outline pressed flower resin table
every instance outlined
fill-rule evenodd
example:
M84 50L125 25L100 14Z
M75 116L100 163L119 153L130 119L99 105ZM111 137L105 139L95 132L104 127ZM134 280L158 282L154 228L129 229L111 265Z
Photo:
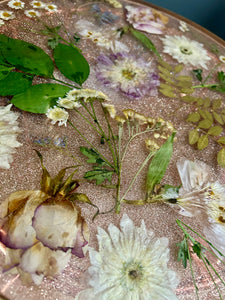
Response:
M211 264L224 280L223 263L206 251L197 243L189 244L190 253L185 246L184 234L175 219L180 220L208 239L224 254L224 190L225 180L224 165L224 124L225 120L224 103L225 79L223 74L225 57L224 42L200 27L174 14L143 2L131 1L58 1L51 3L36 1L3 1L0 5L0 33L11 38L0 37L0 105L0 165L1 169L0 204L13 192L27 191L13 197L22 201L7 215L1 205L0 284L1 295L11 299L74 299L79 292L83 291L83 299L126 299L122 293L133 296L127 299L176 299L197 299L189 262L184 259L190 256L200 299L219 299L219 293L214 283L220 287L221 299L225 296L224 287L211 268L215 283L207 271ZM64 168L79 165L73 179L67 187L54 181L54 188L48 186L48 180L40 182L43 166L53 178ZM26 215L24 202L30 203L31 214L26 219L28 223L18 222L20 216ZM176 134L171 159L160 185L159 169L163 174L169 161L174 130ZM147 175L151 154L164 144L157 154L149 176ZM204 241L183 225L184 229L205 247L211 249ZM33 232L34 238L30 246L24 227ZM57 245L49 243L48 237L61 234L61 238L56 240ZM92 250L81 258L88 241ZM94 288L87 290L90 279L94 273ZM17 235L13 223L21 229L22 235ZM42 235L43 229L53 230L48 236ZM87 280L86 272L92 264L91 274ZM86 223L89 228L90 240L84 229ZM75 170L67 169L65 179ZM33 44L20 44L19 39ZM155 239L145 230L155 233ZM92 221L97 210L101 213ZM41 251L36 251L37 245L41 245ZM120 236L118 229L122 230L124 237ZM181 265L187 261L187 269ZM41 48L48 54L44 54L37 46ZM74 220L76 227L70 226Z

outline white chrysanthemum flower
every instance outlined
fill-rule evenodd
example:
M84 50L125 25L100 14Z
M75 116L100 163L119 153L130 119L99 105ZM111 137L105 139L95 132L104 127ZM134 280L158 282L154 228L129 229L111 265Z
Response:
M3 10L1 10L0 13L0 19L7 20L14 19L15 17L16 16L12 13L14 12Z
M180 24L179 28L182 32L186 32L190 30L189 29L186 22L182 21L180 21L179 24Z
M219 60L224 63L225 63L225 56L221 55L220 57L219 55Z
M65 125L66 127L69 115L67 111L61 108L54 106L53 108L49 108L46 114L47 117L53 121L50 123L55 124L56 122L60 122L57 124L60 126Z
M170 55L180 63L189 64L195 67L201 67L207 69L206 63L211 59L207 54L207 52L204 48L202 44L196 41L191 40L184 36L176 36L178 35L172 36L166 35L165 38L160 38L163 42L164 46L163 52L168 54Z
M46 4L44 8L45 9L50 12L55 12L59 9L58 8L56 5L52 4Z
M18 9L23 9L25 4L25 3L19 0L12 0L10 1L9 1L7 5L11 8Z
M15 151L14 147L15 148L20 146L23 145L16 140L17 136L20 131L17 120L18 116L17 114L11 111L10 110L12 106L12 104L10 104L6 106L0 106L0 168L8 169L10 168L10 164L13 160L12 155Z
M24 13L25 15L31 18L40 17L41 15L38 11L34 10L25 10Z
M80 20L75 24L76 28L79 32L80 35L84 37L89 39L97 45L101 47L103 47L114 52L129 52L129 48L123 43L117 40L118 34L116 30L116 28L104 29L104 34L102 31L99 27L96 26L92 23L86 20Z
M34 0L30 2L30 5L34 8L45 8L46 4L41 1Z
M79 293L75 299L80 300L105 300L114 299L118 300L131 299L139 300L144 299L152 299L157 300L170 299L178 299L172 290L179 284L175 273L166 267L169 259L168 238L160 238L156 239L153 232L147 230L144 221L142 221L141 227L135 227L133 223L126 214L124 215L120 223L121 231L111 223L108 228L109 234L101 228L98 228L99 253L90 247L89 252L92 266L88 270L88 283L90 288Z

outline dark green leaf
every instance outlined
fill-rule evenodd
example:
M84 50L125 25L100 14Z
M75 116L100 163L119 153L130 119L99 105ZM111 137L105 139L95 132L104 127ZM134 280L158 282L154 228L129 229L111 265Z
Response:
M15 106L23 110L35 113L46 113L49 108L54 106L59 97L64 97L66 93L70 90L70 88L66 86L58 84L53 84L47 83L49 84L40 84L32 86L29 88L24 92L13 97L12 102Z
M1 80L8 76L10 72L10 71L14 69L14 67L4 66L6 65L0 65L0 80Z
M153 158L149 166L147 177L146 190L147 192L146 197L148 198L153 190L156 184L159 184L162 179L170 161L172 155L173 149L173 141L175 134L174 132L160 148L156 153Z
M185 269L187 266L187 260L189 260L188 250L188 246L187 239L185 236L184 239L180 242L182 243L177 243L178 248L179 246L178 257L178 261L180 261L181 260L184 267Z
M225 136L221 137L221 138L217 140L218 143L225 144Z
M51 77L54 67L53 63L50 57L40 48L30 43L20 40L8 38L6 41L5 35L0 34L0 40L1 52L4 57L7 61L9 63L16 68L25 72L36 75Z
M201 82L202 82L202 69L195 69L197 70L193 70L193 72L197 79Z
M93 164L95 163L99 165L99 166L106 165L108 164L99 156L101 155L96 152L96 151L91 148L83 147L84 146L80 147L80 149L81 153L85 155L85 156L89 158L87 161L87 163L91 163Z
M217 75L218 81L222 83L223 84L225 84L225 73L222 71L218 72Z
M147 36L139 31L136 30L130 27L129 26L129 30L133 35L135 37L140 41L141 41L144 46L145 46L154 53L160 58L161 58L160 55L155 46Z
M201 252L202 248L200 243L196 241L195 241L192 247L192 248L194 252L194 254L195 252L200 259L201 257Z
M52 49L54 50L59 43L59 38L57 37L52 38L48 39L48 46Z
M84 178L90 180L96 180L96 184L98 185L102 183L103 181L108 180L110 183L112 179L112 176L114 172L107 169L105 169L97 167L93 167L93 170L89 171L85 173Z
M89 65L85 58L84 57L77 48L63 44L59 43L55 49L54 52L54 56L55 62L58 68L64 76L73 81L81 85L85 82L89 75Z
M0 95L3 96L10 96L19 94L23 92L31 86L33 78L32 76L17 72L10 72L9 75L2 80L0 80Z

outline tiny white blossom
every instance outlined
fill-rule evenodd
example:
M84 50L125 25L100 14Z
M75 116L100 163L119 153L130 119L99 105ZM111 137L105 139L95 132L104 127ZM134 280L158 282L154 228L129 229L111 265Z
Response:
M31 18L40 17L41 15L38 11L32 10L25 10L24 13L25 15Z
M61 108L54 106L53 108L49 108L46 114L48 118L52 120L51 123L54 124L57 122L59 122L59 126L65 125L66 127L67 123L65 122L67 122L69 115L67 111L62 108Z
M23 9L25 4L25 3L19 0L12 0L10 1L9 1L7 5L11 8L18 9Z
M14 16L13 12L5 10L0 10L0 19L7 20L14 19L15 18L15 14Z
M220 57L219 55L219 60L224 63L225 63L225 56L221 55Z
M182 32L186 32L190 30L189 29L186 22L182 21L180 21L180 23L178 24L180 24L179 28Z
M30 2L30 5L34 8L45 8L45 6L46 4L41 1L34 0Z
M56 12L58 9L56 5L52 4L46 4L44 8L46 10L50 12Z
M114 119L116 115L116 111L114 105L113 105L106 103L103 102L102 105L106 110L109 114L111 118L112 118Z
M2 26L6 23L4 21L0 19L0 26Z

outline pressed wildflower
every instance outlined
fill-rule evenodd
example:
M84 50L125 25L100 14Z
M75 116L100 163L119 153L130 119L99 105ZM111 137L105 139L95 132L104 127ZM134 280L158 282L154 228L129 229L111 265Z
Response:
M0 26L2 26L6 23L4 21L0 19Z
M7 20L14 19L15 17L14 13L10 11L4 10L0 10L0 19Z
M55 12L59 9L58 8L56 5L52 4L45 4L45 5L44 9L50 12Z
M33 0L35 1L31 1L30 4L33 8L45 8L46 4L44 2L40 1Z
M102 105L104 108L109 114L111 118L115 118L116 114L116 111L114 105L113 105L103 102Z
M92 300L115 299L119 300L130 299L153 299L157 300L161 299L177 299L173 291L176 287L178 283L175 273L166 267L169 259L168 238L160 238L156 239L153 232L147 230L143 219L140 227L135 227L133 223L126 214L124 215L120 223L121 231L111 223L108 228L108 233L101 228L98 228L98 234L99 252L89 247L89 252L91 264L87 272L87 280L89 285L88 289L81 292L76 296L75 300L84 300L88 299Z
M25 10L24 13L26 16L31 18L40 17L41 15L38 11L34 10Z
M54 106L53 108L49 108L46 114L48 118L52 120L51 123L54 124L57 122L59 122L58 125L60 126L64 125L66 126L69 115L67 111L62 108L61 108Z
M16 140L18 134L21 130L19 129L17 120L18 116L17 114L11 111L10 110L12 106L12 104L8 104L10 105L4 106L6 107L0 106L0 168L8 169L10 168L10 164L13 160L12 155L15 151L14 147L15 148L16 148L23 145Z
M189 29L186 22L182 21L180 21L179 24L179 28L182 32L186 32L190 30Z
M163 52L168 54L170 55L180 63L189 64L195 67L201 67L207 69L207 62L211 59L208 55L202 44L196 41L191 40L188 38L184 36L176 36L178 35L172 36L166 35L165 38L160 38L163 42L164 46Z
M119 19L119 17L111 12L107 11L102 11L98 4L94 4L92 7L91 11L93 12L95 17L99 22L101 24L112 24Z
M219 55L219 60L224 63L225 63L225 56L221 55L220 57Z
M127 12L126 17L128 22L133 25L134 28L138 30L144 31L148 33L158 34L162 34L165 29L165 25L168 21L168 18L155 10L151 9L152 8L140 7L136 7L128 5L125 8Z
M159 149L160 147L154 140L150 139L146 139L145 142L146 146L148 150L153 152Z
M116 29L117 28L104 28L104 33L99 27L92 23L86 20L79 20L75 25L80 35L88 39L89 39L99 47L103 47L114 52L122 51L124 52L128 52L129 48L123 43L119 41L118 40L118 33Z
M105 1L113 6L113 7L118 8L122 8L122 5L119 1L115 0L105 0Z
M107 56L102 54L102 55L98 57L98 65L96 71L96 75L98 80L104 84L122 92L122 93L131 98L136 99L140 98L147 94L150 96L157 96L157 87L159 84L159 80L158 75L151 70L151 62L147 62L141 58L137 58L126 53L118 53Z
M23 9L25 4L25 3L19 0L12 0L10 1L9 1L7 5L11 8L18 9Z

